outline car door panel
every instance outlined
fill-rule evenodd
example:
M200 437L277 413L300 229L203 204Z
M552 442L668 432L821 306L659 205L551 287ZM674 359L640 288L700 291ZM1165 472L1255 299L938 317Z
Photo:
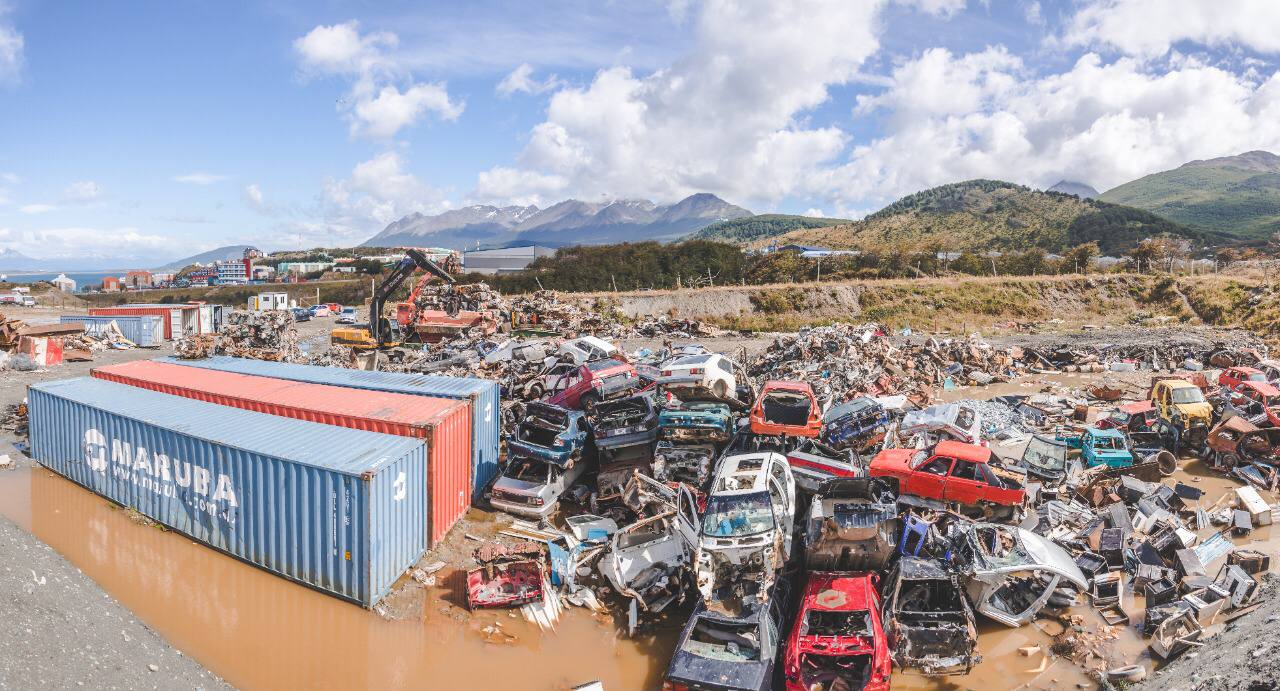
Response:
M934 456L921 464L917 470L908 475L906 493L933 499L943 499L946 476L952 463L952 459L938 456ZM947 469L940 475L923 470L941 463L945 463Z

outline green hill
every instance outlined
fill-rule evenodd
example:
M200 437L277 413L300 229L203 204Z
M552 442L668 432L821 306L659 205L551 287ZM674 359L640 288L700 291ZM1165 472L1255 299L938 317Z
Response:
M1280 157L1266 151L1252 151L1235 156L1190 162L1175 169L1150 175L1114 188L1100 195L1102 200L1145 209L1185 225L1216 231L1244 239L1265 237L1280 231Z
M689 235L684 239L717 240L741 244L748 244L766 240L795 230L825 227L850 223L848 219L819 218L795 215L773 214L762 214L718 222Z
M1146 211L1055 192L1038 191L1024 186L996 180L973 180L935 187L907 196L859 221L818 229L797 229L777 238L773 242L821 245L829 247L864 248L887 244L903 244L934 247L946 251L1019 251L1036 247L1052 253L1089 241L1097 241L1104 254L1122 254L1145 238L1163 235L1186 237L1199 246L1223 241L1220 235L1192 229Z

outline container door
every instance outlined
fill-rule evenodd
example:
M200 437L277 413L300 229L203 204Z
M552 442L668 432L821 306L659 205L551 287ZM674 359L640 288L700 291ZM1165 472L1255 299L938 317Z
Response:
M169 312L170 337L176 340L184 335L182 315L182 310L172 309Z

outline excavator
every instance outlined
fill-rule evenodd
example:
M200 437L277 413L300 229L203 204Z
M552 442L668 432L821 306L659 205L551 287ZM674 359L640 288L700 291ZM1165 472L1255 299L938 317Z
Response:
M403 339L398 322L383 315L384 306L388 298L419 268L444 281L449 287L446 299L446 312L451 316L456 316L460 310L461 298L454 293L455 280L449 273L426 257L422 252L416 249L409 249L406 256L392 270L389 276L377 286L370 301L369 324L331 330L331 344L351 347L358 351L378 351L396 348L402 345Z

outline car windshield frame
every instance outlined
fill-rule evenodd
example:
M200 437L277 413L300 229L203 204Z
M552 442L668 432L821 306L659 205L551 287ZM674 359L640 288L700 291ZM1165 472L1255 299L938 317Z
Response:
M621 361L610 358L587 362L584 366L591 372L596 373L613 368L623 366Z
M738 494L714 494L708 497L702 528L702 534L708 537L732 538L759 535L775 530L777 525L772 502L768 491Z
M1030 466L1043 471L1066 471L1068 459L1067 447L1063 444L1056 444L1040 435L1034 435L1023 452L1023 458ZM1046 449L1051 449L1058 453L1051 454L1042 452L1033 452L1032 445ZM1048 459L1050 463L1036 462L1041 459Z

